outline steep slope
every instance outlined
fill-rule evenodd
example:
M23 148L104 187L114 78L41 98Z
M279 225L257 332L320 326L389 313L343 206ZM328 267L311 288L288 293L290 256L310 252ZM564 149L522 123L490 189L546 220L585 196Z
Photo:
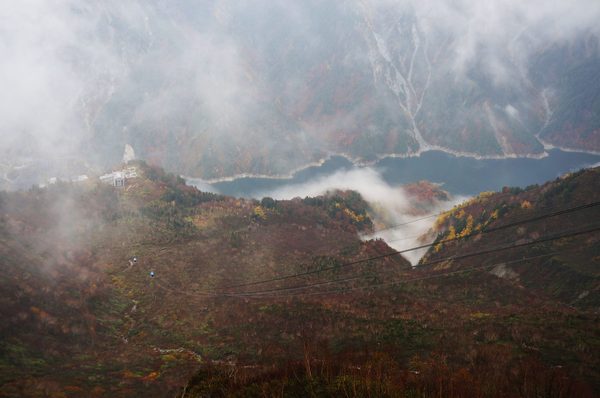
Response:
M238 72L233 76L235 97L215 98L216 105L192 91L178 92L176 112L155 114L150 122L142 111L155 101L132 102L131 92L150 91L159 103L175 93L162 89L197 81L196 72L180 64L181 74L174 83L169 71L157 70L156 80L133 82L117 90L97 116L93 143L113 164L123 144L131 143L141 156L184 174L212 178L244 173L282 174L332 153L345 153L357 159L373 159L377 156L396 153L406 154L432 148L483 156L542 154L543 148L535 136L541 131L549 142L575 148L598 150L596 139L581 139L598 135L592 118L578 116L596 113L592 94L598 92L597 68L591 67L599 60L596 36L579 36L574 44L557 43L552 48L542 48L523 64L517 49L505 49L510 78L500 83L485 61L485 50L480 50L481 62L458 74L454 65L463 37L434 30L411 9L368 2L351 2L344 4L309 2L296 7L297 15L277 6L260 8L249 5L217 4L215 8L228 14L227 18L215 22L219 29L228 32L239 60L223 59L229 69L232 62ZM519 49L535 39L525 35L510 45ZM158 48L142 55L142 60L152 61ZM218 85L220 76L211 66L210 71ZM577 94L581 86L586 87L586 99ZM137 109L138 121L125 109Z
M331 313L324 307L316 312L300 306L295 313L276 303L266 307L259 301L205 293L230 284L327 266L389 250L383 242L360 242L356 230L370 227L363 200L354 193L340 193L330 197L281 202L240 200L202 193L183 184L183 180L138 163L139 178L131 179L123 190L91 182L82 185L62 183L26 192L1 193L1 240L2 276L0 286L2 297L0 396L160 396L182 385L200 361L238 358L252 361L266 351L268 360L285 360L290 352L301 352L295 329L302 326L309 335L315 325L303 324L303 315L315 322ZM376 275L389 266L397 272L411 268L405 260L398 258L381 262L364 271L365 276ZM348 328L356 328L363 315L348 315ZM331 329L329 333L341 339L346 331ZM288 329L272 328L289 318ZM345 270L329 271L327 275L345 275Z
M308 350L303 361L290 361L286 367L255 369L232 365L223 369L221 365L206 366L190 382L184 391L191 396L272 396L280 394L291 396L375 396L379 397L418 396L488 397L560 395L594 396L599 387L598 361L595 354L598 350L599 231L508 250L498 251L462 258L457 257L506 246L524 245L529 242L595 226L600 210L595 206L553 217L545 217L549 212L598 201L599 168L577 172L546 184L525 189L507 188L499 193L484 193L441 216L434 228L439 234L438 244L431 249L413 273L397 278L383 277L383 283L365 282L334 289L320 299L333 298L339 303L350 299L357 308L365 291L373 301L371 316L380 311L386 313L390 323L376 346L364 340L363 350L337 351L327 342L319 342L317 351ZM492 232L497 227L537 217L545 218ZM443 244L439 242L462 234L464 238ZM308 295L295 297L300 301L314 301ZM491 231L469 239L469 234L487 230Z
M460 237L528 219L541 217L548 213L581 206L600 201L598 182L600 178L600 167L567 175L540 186L532 186L525 189L507 188L501 193L485 193L443 214L436 222L435 229L440 232L438 241L459 237L457 241L437 244L421 261L425 264L436 260L479 250L485 250L513 243L520 245L549 234L560 234L597 227L600 214L600 205L563 214L477 236L473 239ZM492 253L494 262L535 255L557 254L514 266L504 265L493 268L490 272L504 278L518 286L532 290L566 304L596 312L600 311L600 275L598 265L600 250L597 233L556 241L552 241L502 252ZM466 259L455 262L450 261L432 265L436 269L459 269L472 266L480 259Z
M113 2L78 7L66 2L57 10L56 20L70 29L67 36L80 39L47 43L49 48L32 47L31 52L48 62L47 72L32 82L42 87L16 86L16 92L31 100L31 105L8 109L0 130L0 185L21 188L54 176L71 177L118 163L124 144L131 144L138 156L180 174L209 179L246 173L280 175L335 153L369 161L386 154L415 154L433 148L474 156L543 156L545 144L600 152L598 121L599 59L597 20L600 9L590 2L580 1L574 6L548 7L536 4L444 2L431 6L415 1L348 0L342 1L305 1L292 7L284 2L215 0L205 2L181 1L170 3L154 1L134 1L128 8ZM22 58L18 46L4 58L10 71L17 75L25 69L19 61L36 69L40 63ZM571 19L557 13L563 8L580 16ZM41 29L39 41L46 42L46 31ZM24 21L11 20L18 28Z
M161 396L185 393L202 396L305 394L395 396L405 394L466 396L535 396L540 390L557 395L594 396L598 389L597 244L598 232L532 246L528 251L514 250L413 268L382 241L360 242L357 232L371 230L367 204L354 192L338 192L324 197L276 201L266 198L259 202L206 194L184 185L182 180L139 162L138 175L122 189L96 184L57 184L45 189L1 194L0 248L2 256L0 354L0 396ZM483 195L439 220L439 232L454 223L454 233L462 233L461 220L493 216L485 228L555 208L595 200L600 170L592 169L537 187ZM455 242L431 250L425 262L530 238L536 239L593 224L598 210L591 208L581 212ZM424 201L444 193L422 182L409 189ZM547 254L560 251L541 262L522 258Z

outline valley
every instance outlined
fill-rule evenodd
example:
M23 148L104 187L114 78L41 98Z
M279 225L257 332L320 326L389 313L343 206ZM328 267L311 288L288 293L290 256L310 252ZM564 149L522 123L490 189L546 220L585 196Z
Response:
M0 12L0 398L253 397L330 398L592 398L600 396L600 1L428 0L173 0L28 0L1 3Z

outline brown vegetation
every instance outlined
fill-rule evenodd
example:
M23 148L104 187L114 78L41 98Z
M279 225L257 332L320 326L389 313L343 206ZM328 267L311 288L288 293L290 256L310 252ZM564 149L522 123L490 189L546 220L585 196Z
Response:
M350 267L337 267L342 263L392 251L383 241L360 242L356 231L371 228L364 201L357 194L348 192L312 199L284 201L234 199L205 193L183 185L181 180L140 164L142 176L121 190L103 186L58 185L44 190L0 194L0 249L3 271L0 281L0 396L175 396L184 392L204 396L292 396L591 396L598 391L598 273L598 234L574 238L533 249L536 253L561 248L571 252L510 268L518 277L510 279L478 271L396 285L317 295L246 297L213 296L210 292L239 292L281 288L330 279L359 276L349 282L312 288L310 292L371 285L437 272L429 269L414 269L399 255ZM486 194L450 213L437 224L442 237L451 227L466 238L427 255L432 259L505 242L589 223L598 211L508 231L494 238L468 239L465 232L542 212L546 206L558 207L597 199L598 170L591 170L546 185L504 195ZM263 285L227 288L241 283L323 268L328 271ZM447 265L455 269L522 256L522 251ZM128 262L134 255L138 260L133 266Z

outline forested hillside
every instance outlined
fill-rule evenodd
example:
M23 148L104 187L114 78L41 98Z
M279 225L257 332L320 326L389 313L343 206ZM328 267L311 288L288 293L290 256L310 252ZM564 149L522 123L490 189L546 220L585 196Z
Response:
M0 350L0 396L177 396L260 396L340 396L536 396L543 390L550 396L594 396L598 391L598 238L598 207L588 205L598 200L599 169L582 171L538 187L508 188L499 193L485 193L441 216L434 227L438 238L420 265L415 268L382 241L361 242L357 233L373 231L369 207L356 192L337 192L321 197L285 201L236 199L202 192L184 185L183 180L138 162L139 178L131 178L123 189L94 183L56 184L47 188L0 194L1 311ZM417 193L430 192L426 183L410 188Z

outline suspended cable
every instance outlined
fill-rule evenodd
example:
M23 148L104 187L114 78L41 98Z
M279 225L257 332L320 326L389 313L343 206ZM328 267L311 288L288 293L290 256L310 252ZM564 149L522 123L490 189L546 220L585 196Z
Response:
M379 232L395 229L399 227L407 225L435 217L438 217L451 210L451 209L414 219L404 222L385 227L380 229L375 229L369 234L372 235ZM505 196L514 196L515 194L511 192L495 192L493 198L496 200ZM471 198L476 200L477 196Z
M297 293L293 294L262 296L248 296L252 298L267 298L290 297L304 296L323 295L339 293L344 293L350 291L367 289L371 288L392 286L407 283L439 278L483 269L492 268L501 265L510 265L546 257L550 257L557 254L569 251L570 250L563 250L541 255L534 256L508 261L499 262L491 264L475 266L451 271L442 272L431 275L427 275L405 279L398 279L382 283L335 289L324 291Z
M381 284L368 285L350 288L338 289L322 292L305 292L294 294L283 294L275 295L271 293L280 293L286 291L294 291L307 289L312 287L361 279L365 278L360 276L320 282L299 286L250 292L231 292L205 291L187 292L183 290L174 288L169 284L164 281L156 283L159 287L175 294L181 294L193 297L223 297L243 299L248 298L264 298L287 297L301 295L328 294L352 290L389 285L393 284L433 278L464 272L469 269L464 269L460 270L450 271L433 275L428 275L421 277L398 280ZM469 253L457 256L452 256L435 260L422 265L431 265L451 260L454 261L485 254L506 250L534 245L551 241L600 231L600 226L583 230L537 239L529 242L508 246ZM516 262L520 262L553 255L559 253L571 250L565 250L547 254L539 255L517 260L510 262L505 261L478 267L472 267L473 269L491 267L495 265L508 264Z
M326 267L318 269L266 279L227 286L220 289L231 289L262 284L271 282L284 280L320 273L330 270L342 268L351 266L405 253L455 241L460 240L468 239L474 236L490 233L520 225L538 221L544 219L587 209L600 205L600 201L596 201L591 203L561 210L530 218L517 221L496 227L494 227L475 232L462 237L458 237L450 238L435 242L421 245L401 250L349 262L334 266Z
M547 237L524 243L506 246L498 247L481 251L472 252L460 255L445 257L421 264L419 266L428 266L441 263L448 261L454 261L472 257L518 248L524 247L568 237L600 231L600 227L595 227L595 228L563 234L557 236ZM318 286L338 283L356 280L365 278L362 276L355 276L353 277L343 278L306 284L290 287L285 287L272 289L247 292L240 292L234 294L249 296L259 295L271 293L302 290Z

